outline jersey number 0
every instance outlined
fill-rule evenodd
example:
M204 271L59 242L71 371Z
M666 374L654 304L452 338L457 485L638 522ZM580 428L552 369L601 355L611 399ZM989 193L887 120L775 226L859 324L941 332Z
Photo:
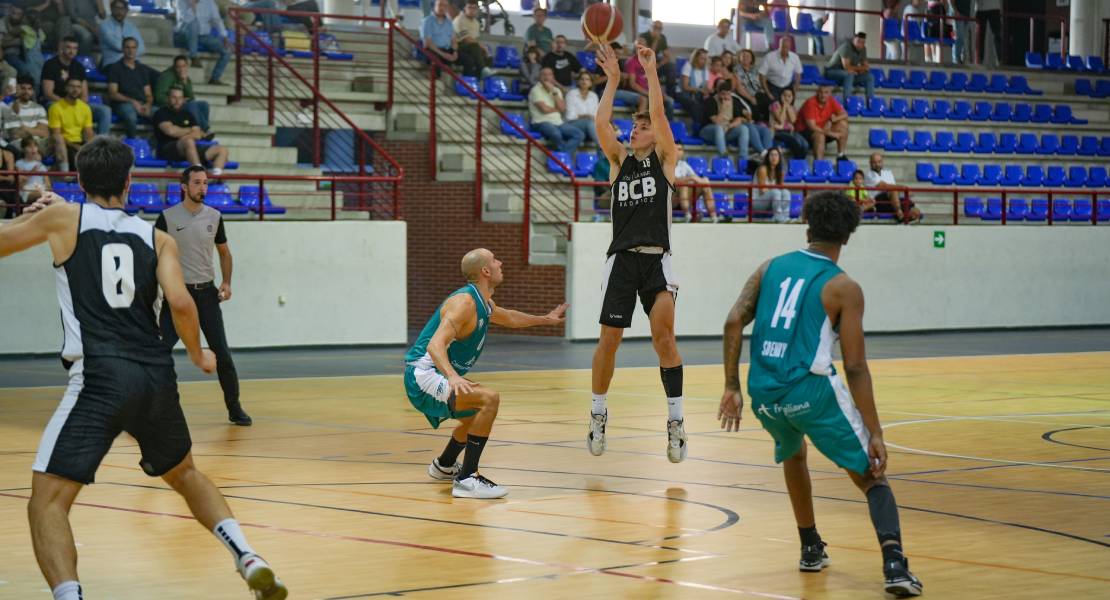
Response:
M127 308L131 306L135 294L134 257L132 249L126 244L114 243L103 245L101 259L102 267L102 288L106 301L111 308Z

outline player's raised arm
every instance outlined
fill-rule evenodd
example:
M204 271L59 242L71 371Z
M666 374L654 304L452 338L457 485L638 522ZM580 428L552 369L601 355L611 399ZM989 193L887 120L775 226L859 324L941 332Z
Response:
M656 54L649 46L636 45L637 56L641 65L644 69L648 83L649 111L654 134L656 151L660 158L666 166L667 174L673 181L673 171L677 161L677 149L666 113L662 86L659 80L656 62Z
M521 328L545 325L557 325L565 321L564 313L570 305L564 302L545 315L533 315L499 307L494 304L490 319L492 323L509 328Z
M614 133L611 124L615 96L621 77L620 65L617 57L611 46L602 43L596 53L596 61L608 78L594 119L599 144L612 166L616 164L617 168L611 169L611 182L619 172L619 167L625 158L626 150Z
M176 241L169 235L156 228L155 233L155 244L158 260L156 275L163 292L164 299L170 310L174 326L179 338L185 346L191 361L200 369L206 373L212 373L216 367L216 360L213 351L201 347L199 334L200 330L197 308L184 283Z
M73 225L69 228L76 235L76 223L80 209L79 205L66 204L62 202L38 211L25 210L23 214L6 225L0 225L0 258L28 249L49 240L52 234L60 233L66 230L68 225ZM68 252L61 252L55 240L51 240L55 259L64 258L73 251L71 245ZM71 243L75 244L75 236ZM51 192L45 193L54 196Z
M460 376L453 367L448 356L447 349L454 340L467 338L476 328L476 316L474 300L468 294L457 294L446 301L440 310L440 324L428 343L427 351L439 373L446 377L455 395L470 394L473 390L472 384Z
M743 403L739 377L739 363L743 340L742 330L754 319L760 288L760 283L768 264L766 261L749 278L729 313L724 326L723 339L723 346L725 381L725 388L719 408L718 418L721 422L721 427L727 431L738 431L740 426L742 403Z

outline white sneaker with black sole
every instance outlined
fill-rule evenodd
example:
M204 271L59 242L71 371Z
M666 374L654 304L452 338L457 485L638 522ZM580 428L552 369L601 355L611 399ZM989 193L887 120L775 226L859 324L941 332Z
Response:
M607 412L604 414L591 414L587 439L587 443L588 449L592 455L599 456L603 454L606 449L606 445L605 432L607 420Z
M440 465L437 456L429 466L427 471L429 476L433 479L441 481L449 481L454 479L461 467L461 463L455 462L452 467L446 468Z
M508 494L508 489L497 484L475 472L463 480L455 479L453 483L452 492L452 496L456 498L491 499L496 499L504 497Z
M261 557L255 554L246 554L237 561L238 570L257 600L285 600L289 594L285 585L277 578L272 569Z
M684 420L669 420L667 426L668 439L667 456L671 463L678 463L683 461L687 455L687 436L684 427Z

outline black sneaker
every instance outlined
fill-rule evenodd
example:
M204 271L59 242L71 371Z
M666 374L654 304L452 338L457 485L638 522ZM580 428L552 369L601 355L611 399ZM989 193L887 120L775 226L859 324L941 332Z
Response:
M908 558L888 560L884 565L885 591L900 598L921 595L923 591L923 584L908 570Z
M240 426L252 426L252 418L243 410L241 406L237 405L236 406L229 408L229 421L234 424Z
M819 572L829 564L830 560L825 548L828 545L822 541L814 545L802 546L801 551L801 557L799 561L799 570L805 572Z

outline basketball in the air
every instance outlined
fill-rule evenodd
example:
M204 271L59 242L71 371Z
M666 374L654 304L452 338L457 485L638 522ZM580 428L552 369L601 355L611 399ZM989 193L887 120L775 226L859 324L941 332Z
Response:
M599 3L588 6L583 14L581 22L582 28L586 38L603 44L608 44L619 37L623 29L623 21L620 13L609 4Z

